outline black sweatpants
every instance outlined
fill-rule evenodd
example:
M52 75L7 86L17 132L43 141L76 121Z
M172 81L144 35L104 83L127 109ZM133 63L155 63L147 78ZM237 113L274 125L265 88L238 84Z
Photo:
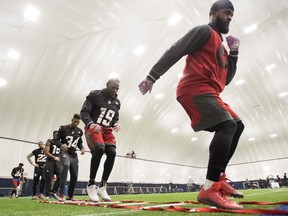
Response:
M49 196L50 194L50 192L56 193L58 191L60 184L60 174L62 170L62 166L60 161L56 162L58 161L47 160L46 162L45 169L45 180L46 196ZM54 175L55 173L56 177L56 180L53 186L53 188L51 188L52 182L52 178Z
M77 182L78 174L78 164L79 162L77 154L75 154L73 155L66 152L61 152L60 157L61 163L63 168L60 177L60 194L64 194L64 190L67 179L68 171L70 172L70 183L68 189L68 197L73 197L75 187Z
M39 182L40 179L40 194L43 194L45 185L45 184L44 167L35 167L34 171L33 184L33 196L35 196L37 192L37 186Z

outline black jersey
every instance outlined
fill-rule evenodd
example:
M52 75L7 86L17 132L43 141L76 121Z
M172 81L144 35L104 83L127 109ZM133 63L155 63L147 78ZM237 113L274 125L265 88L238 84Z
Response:
M39 165L39 167L43 168L45 165L47 157L44 153L44 149L41 149L39 148L34 150L33 149L32 153L35 157L35 163Z
M72 129L70 125L61 125L59 129L59 138L62 144L67 144L68 146L68 153L71 154L76 154L77 147L79 149L81 149L83 148L83 144L82 137L83 133L82 129L81 129L77 127Z
M61 147L62 143L57 139L48 139L48 140L50 144L50 146L49 153L56 157L59 157L60 151L61 151ZM52 161L54 161L54 159L49 157L47 157L47 160Z
M86 98L86 99L83 105L80 113L81 117L81 119L85 124L86 125L93 123L92 122L100 125L103 127L113 127L115 123L119 121L119 113L120 107L121 105L119 100L116 95L115 97L111 98L107 96L103 90L94 90L90 92L90 93Z
M16 167L12 169L11 176L16 179L20 179L23 175L24 171L24 169L19 167Z

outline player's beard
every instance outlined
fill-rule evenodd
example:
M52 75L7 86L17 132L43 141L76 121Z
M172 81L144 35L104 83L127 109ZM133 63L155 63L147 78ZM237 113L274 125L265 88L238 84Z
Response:
M225 23L221 18L217 17L216 20L216 26L217 30L221 33L226 34L229 32L229 24Z

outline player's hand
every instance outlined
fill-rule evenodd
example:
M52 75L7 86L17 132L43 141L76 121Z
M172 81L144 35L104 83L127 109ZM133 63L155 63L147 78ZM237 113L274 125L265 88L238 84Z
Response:
M54 161L58 161L56 162L60 161L60 158L59 157L54 157Z
M62 144L61 146L61 150L64 152L68 151L68 147L67 144Z
M121 126L119 123L115 123L113 127L113 130L117 132L120 130Z
M79 154L84 155L85 153L85 148L82 148L80 151L82 152Z
M35 167L39 167L39 165L35 163L35 164L32 165Z
M141 82L138 86L139 87L139 91L144 95L145 94L149 91L150 94L153 86L153 82L151 81L146 78L146 79Z
M89 128L89 131L91 134L95 132L97 133L101 133L102 129L102 127L98 124L91 124Z
M229 37L226 37L227 44L231 52L232 51L238 51L239 49L240 44L240 40L239 39L232 36L227 36Z

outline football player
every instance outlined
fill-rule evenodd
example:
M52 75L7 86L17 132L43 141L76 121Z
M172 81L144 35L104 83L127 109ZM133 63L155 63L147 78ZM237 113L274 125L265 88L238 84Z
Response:
M53 139L49 139L46 141L45 148L44 152L47 157L45 169L45 174L46 192L46 196L47 198L52 197L58 200L59 198L56 193L58 191L60 183L60 174L62 170L62 166L60 160L60 149L62 144L59 140L58 135L58 131L53 131ZM52 180L55 175L56 179L52 188Z
M83 131L78 126L80 122L80 114L75 114L72 119L70 124L60 126L59 131L59 139L62 143L61 148L60 159L63 169L61 173L60 180L60 194L59 201L65 201L64 195L64 191L65 185L67 180L68 170L70 171L70 183L68 189L68 195L67 200L76 201L73 197L75 187L77 182L78 174L78 162L79 164L78 156L75 150L80 149L82 156L85 152L85 148L83 147L83 143L82 139Z
M24 164L23 163L19 163L18 167L13 168L11 174L12 178L13 177L12 181L13 187L10 197L11 199L14 195L17 199L18 197L18 186L19 188L21 181L22 183L26 182L24 180L23 172L24 174L24 167L23 169Z
M92 155L90 167L90 178L87 187L87 192L90 199L95 202L99 201L98 194L104 201L110 201L111 199L107 192L107 182L113 167L116 155L116 140L112 132L114 131L118 132L120 128L119 119L120 102L117 97L117 93L119 89L120 81L117 79L110 79L106 84L106 88L101 90L94 90L87 96L80 113L81 119L85 124L85 136L87 143ZM100 164L101 159L104 153L106 154L106 158L101 182L98 189L97 188L95 182L96 175Z
M37 186L40 180L40 191L39 198L42 199L44 198L43 192L44 190L45 182L44 169L46 161L47 156L44 154L44 150L45 146L44 142L40 141L38 144L38 148L34 150L26 156L30 164L36 168L34 168L33 187L33 195L32 199L34 200L37 199L36 190L37 192ZM33 162L31 158L34 156L35 158L35 162Z
M195 132L202 130L215 133L209 148L209 159L205 182L197 197L198 201L208 205L212 205L220 208L229 209L241 209L244 207L230 200L228 196L241 198L245 195L232 187L226 180L225 170L237 147L239 139L244 129L244 124L236 113L220 98L220 94L233 78L236 72L240 41L238 38L231 36L226 37L227 44L230 50L229 53L224 46L222 34L227 34L229 31L229 26L234 14L234 7L231 1L227 0L217 0L210 8L208 24L200 25L193 28L167 50L152 68L146 78L139 85L139 91L143 94L151 91L155 82L163 75L179 60L186 55L186 63L182 77L179 82L177 88L177 99L188 115L191 121L191 125Z

